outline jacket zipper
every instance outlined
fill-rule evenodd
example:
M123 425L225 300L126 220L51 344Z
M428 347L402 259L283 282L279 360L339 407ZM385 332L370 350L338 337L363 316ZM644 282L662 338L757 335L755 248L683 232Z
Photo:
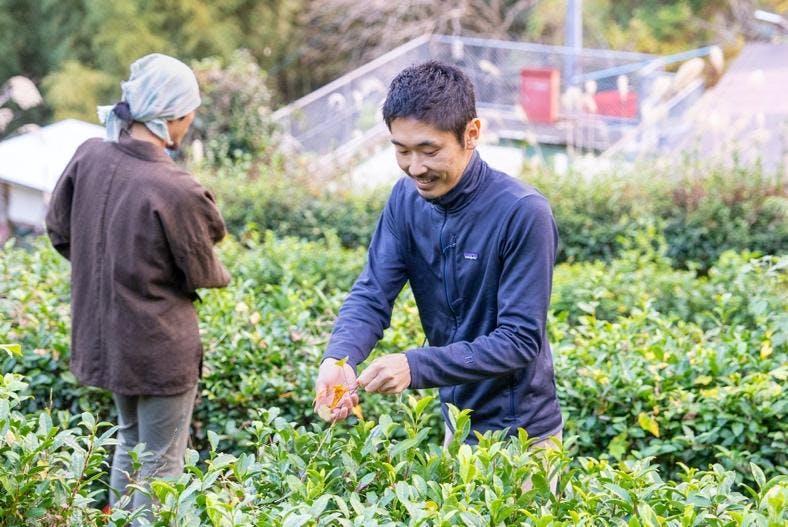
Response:
M453 238L449 245L444 246L443 237L448 215L448 211L444 211L444 215L439 237L439 241L441 249L442 265L442 270L444 286L444 292L448 307L452 315L454 325L449 342L453 342L458 328L458 324L457 315L452 306L448 288L448 279L447 266L448 260L446 254L448 250L456 245L456 242ZM456 390L456 386L453 386L451 394L451 401L454 406L456 406L456 398L455 394Z
M454 239L447 245L445 247L443 239L445 226L446 225L448 212L446 211L444 214L443 222L440 233L439 242L441 246L442 258L442 264L444 292L448 307L452 315L454 326L450 342L453 341L458 326L457 315L453 308L448 287L448 270L447 272L448 259L446 255L449 249L453 248L457 244Z

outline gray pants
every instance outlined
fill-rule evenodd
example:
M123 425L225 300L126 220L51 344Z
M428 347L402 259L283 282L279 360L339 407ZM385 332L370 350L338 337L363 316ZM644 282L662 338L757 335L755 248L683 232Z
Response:
M110 506L114 507L117 502L126 492L129 476L136 483L146 483L151 479L166 476L178 476L183 472L184 455L190 433L190 423L196 395L197 385L183 393L172 396L128 396L113 394L119 417L118 443L115 450L110 479ZM142 464L137 474L133 473L132 461L129 452L140 443L144 443L145 454L141 456ZM134 492L127 507L131 510L141 506L150 507L151 499L140 492Z

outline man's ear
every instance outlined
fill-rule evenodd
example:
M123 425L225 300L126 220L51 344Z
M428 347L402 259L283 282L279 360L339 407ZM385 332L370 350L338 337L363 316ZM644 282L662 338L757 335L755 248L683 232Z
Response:
M481 128L481 122L479 118L473 118L466 126L464 137L464 147L467 149L472 150L476 148L480 136Z

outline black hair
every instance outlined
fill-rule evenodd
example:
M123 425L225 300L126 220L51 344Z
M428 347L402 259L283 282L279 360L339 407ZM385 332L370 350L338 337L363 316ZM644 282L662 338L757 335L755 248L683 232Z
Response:
M392 121L398 118L412 118L430 125L440 130L454 133L458 141L462 144L467 123L477 117L473 86L468 77L457 67L435 60L408 67L400 72L391 82L387 96L383 105L383 118L390 131Z

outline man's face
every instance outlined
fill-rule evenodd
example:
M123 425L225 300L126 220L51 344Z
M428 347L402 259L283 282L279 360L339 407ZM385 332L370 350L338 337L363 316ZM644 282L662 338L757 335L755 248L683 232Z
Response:
M420 195L426 199L434 199L444 195L457 185L473 153L479 134L480 124L478 119L473 119L466 128L463 143L459 142L453 132L443 131L413 118L396 118L391 123L391 140L395 147L397 164L413 180Z

